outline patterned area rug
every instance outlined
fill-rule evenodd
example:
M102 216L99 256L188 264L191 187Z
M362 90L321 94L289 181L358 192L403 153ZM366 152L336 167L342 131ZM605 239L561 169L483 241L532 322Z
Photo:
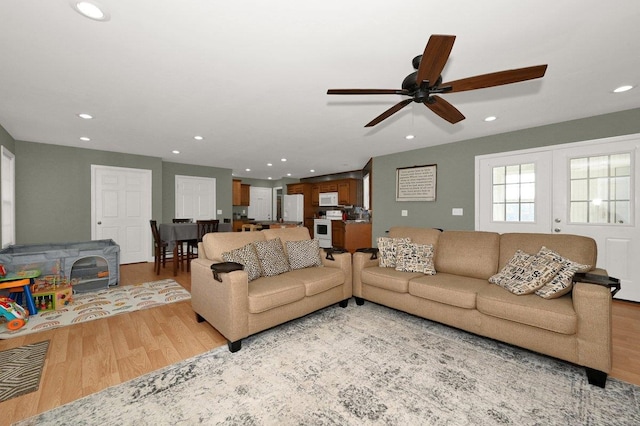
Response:
M331 307L243 340L243 349L233 354L223 347L108 389L24 421L18 425L109 424L181 425L202 424L249 425L506 425L640 425L640 387L609 378L605 389L589 385L582 368L369 303L357 307L352 301L346 309Z
M117 286L95 292L77 294L73 295L73 302L59 310L51 311L41 311L36 315L30 317L28 323L17 331L9 331L4 323L0 325L0 339L6 339L39 331L89 321L114 315L158 306L169 303L190 299L190 293L173 280L167 279L137 285Z
M49 345L49 340L42 342L31 344L16 348L5 350L0 352L0 402L38 390L41 376Z

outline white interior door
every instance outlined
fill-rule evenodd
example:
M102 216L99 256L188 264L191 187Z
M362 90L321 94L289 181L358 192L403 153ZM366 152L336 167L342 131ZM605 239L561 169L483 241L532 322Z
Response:
M1 194L2 198L1 203L2 225L2 249L15 243L15 156L3 146L1 148Z
M559 183L554 187L553 208L553 233L565 233L591 236L596 240L598 249L598 267L605 268L611 276L621 279L621 289L615 298L640 301L640 281L635 274L640 256L640 215L638 205L640 198L640 176L636 168L640 161L640 134L631 137L603 139L600 144L568 148L554 151L554 180Z
M640 258L640 173L636 170L640 160L640 134L514 152L476 157L476 229L485 231L563 233L589 236L595 239L598 247L598 266L607 270L610 275L621 280L622 288L615 298L640 301L640 280L634 278L633 267ZM534 180L535 186L534 197L529 189Z
M208 220L217 218L216 211L216 178L211 178L198 177L175 175L175 192L176 196L175 203L175 218L190 218L194 220Z
M120 260L122 264L148 261L151 256L151 235L149 223L152 212L151 206L152 190L152 170L124 168L92 165L92 239L113 239L120 247Z
M257 220L271 220L272 214L272 188L250 186L250 204L248 207L248 216Z

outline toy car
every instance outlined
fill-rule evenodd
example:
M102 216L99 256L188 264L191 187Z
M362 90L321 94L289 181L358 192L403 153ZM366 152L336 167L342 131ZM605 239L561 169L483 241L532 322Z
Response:
M0 297L0 317L4 317L8 321L7 326L8 329L14 331L23 327L28 321L28 312L20 305L13 300L7 297Z

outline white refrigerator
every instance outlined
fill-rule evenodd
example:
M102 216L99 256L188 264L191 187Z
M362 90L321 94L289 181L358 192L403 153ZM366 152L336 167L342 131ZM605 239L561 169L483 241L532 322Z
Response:
M296 194L294 195L284 195L283 200L283 220L289 222L304 222L304 196L301 194Z

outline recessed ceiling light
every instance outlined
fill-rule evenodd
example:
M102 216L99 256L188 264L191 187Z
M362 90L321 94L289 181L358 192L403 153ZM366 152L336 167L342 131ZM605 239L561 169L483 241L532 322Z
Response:
M272 180L272 177L269 177L266 179L271 180Z
M245 170L246 172L250 172L252 170L250 168L246 168Z
M310 169L310 172L313 173L316 171L314 169Z
M495 116L489 116L485 118L484 121L487 122L495 121L498 118Z
M415 136L410 134L406 136L405 135L405 139L410 140L414 139Z
M79 138L79 139L86 142L92 140L88 137L83 137L85 136Z
M272 166L272 163L267 163L267 166L270 167Z
M98 21L107 21L111 18L109 14L102 5L93 0L89 1L85 0L81 1L74 0L69 3L78 13L90 19Z
M281 160L282 162L286 162L288 160L286 158L282 158Z
M291 176L291 173L287 173L287 176Z
M178 150L173 150L172 153L175 154L180 154L180 151Z
M616 93L620 93L628 91L632 89L634 87L630 85L623 85L625 86L621 86L613 90L615 91L612 92Z
M199 141L205 139L201 136L194 136L194 139Z
M89 114L85 113L81 113L77 114L78 117L84 119L93 119L93 116Z

